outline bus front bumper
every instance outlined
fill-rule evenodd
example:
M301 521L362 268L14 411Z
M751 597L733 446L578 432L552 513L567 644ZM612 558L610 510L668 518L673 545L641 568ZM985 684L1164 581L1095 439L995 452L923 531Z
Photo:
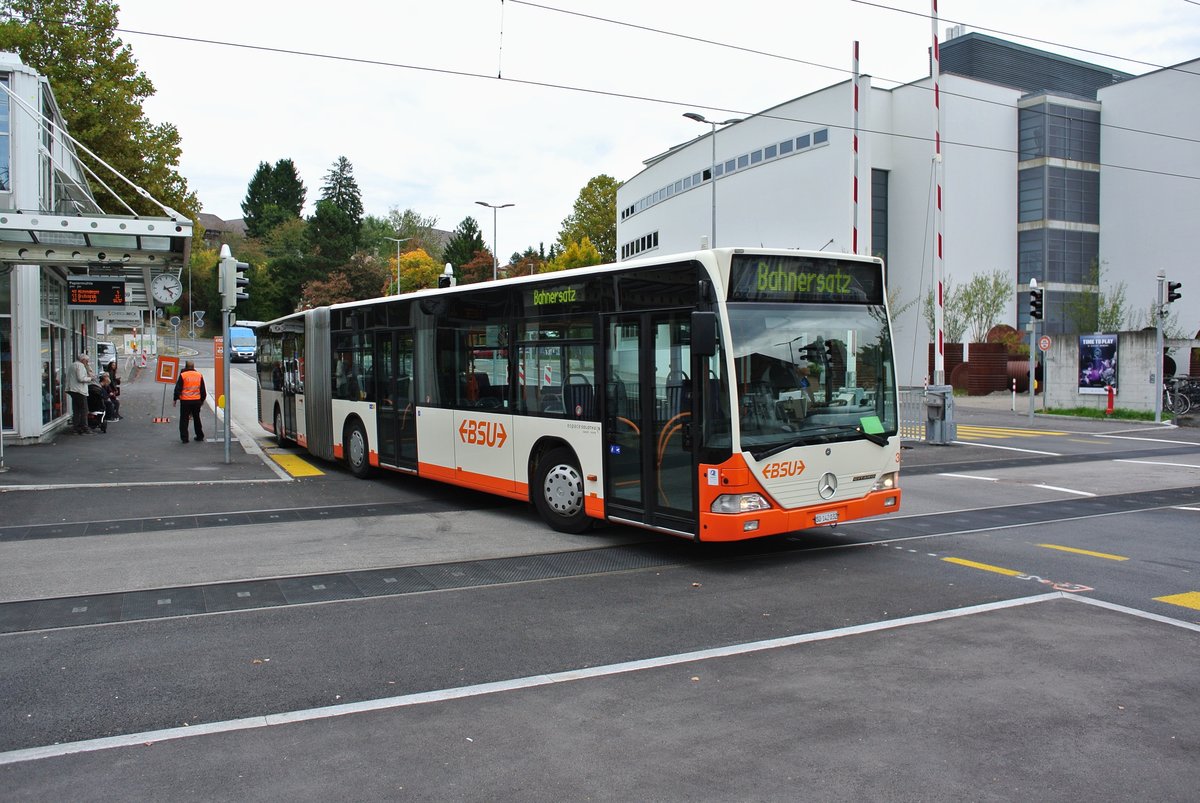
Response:
M793 532L823 526L833 526L840 523L897 512L900 508L902 492L898 487L869 493L863 497L795 510L788 510L775 507L764 510L735 514L701 513L699 541L735 541Z

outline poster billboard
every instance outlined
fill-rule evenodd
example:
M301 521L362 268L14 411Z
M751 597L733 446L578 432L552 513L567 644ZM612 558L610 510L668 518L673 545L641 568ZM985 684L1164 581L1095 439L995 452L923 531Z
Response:
M1108 385L1118 387L1118 334L1113 334L1079 335L1079 371L1078 394L1106 394Z

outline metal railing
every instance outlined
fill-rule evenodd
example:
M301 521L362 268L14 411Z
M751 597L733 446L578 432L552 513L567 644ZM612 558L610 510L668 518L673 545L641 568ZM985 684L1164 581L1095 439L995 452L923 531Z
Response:
M899 429L902 440L921 441L925 439L926 429L925 425L926 413L924 405L925 388L919 387L901 387L899 393Z
M923 387L901 387L899 394L899 429L902 440L917 441L943 445L953 442L957 436L954 418L953 388L948 385Z

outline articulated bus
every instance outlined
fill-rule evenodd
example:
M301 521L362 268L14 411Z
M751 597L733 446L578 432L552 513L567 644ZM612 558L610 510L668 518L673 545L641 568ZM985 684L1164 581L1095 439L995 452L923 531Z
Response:
M320 307L265 323L258 330L259 418L281 443L296 443L320 458L344 461L358 477L384 468L530 502L553 529L575 534L604 519L701 541L729 541L783 533L896 511L900 507L897 390L883 263L873 258L781 249L722 248Z

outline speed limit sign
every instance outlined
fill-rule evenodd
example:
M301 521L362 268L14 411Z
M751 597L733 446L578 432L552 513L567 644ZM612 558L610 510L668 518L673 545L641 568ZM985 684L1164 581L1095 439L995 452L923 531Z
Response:
M1047 335L1044 335L1039 338L1038 345L1040 351L1047 352L1051 348L1052 342L1051 337Z

